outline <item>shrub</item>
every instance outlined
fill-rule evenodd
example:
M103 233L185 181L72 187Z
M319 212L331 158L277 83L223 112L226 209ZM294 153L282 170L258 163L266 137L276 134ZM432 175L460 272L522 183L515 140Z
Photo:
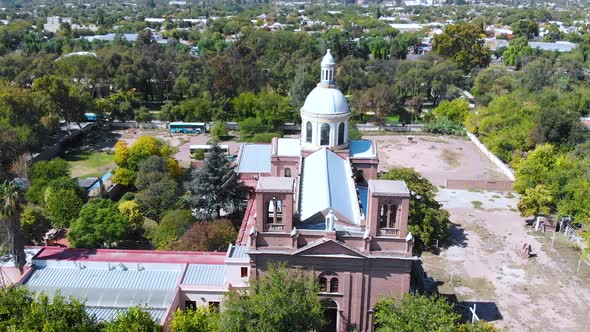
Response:
M450 135L465 136L465 130L463 126L455 123L445 118L438 120L427 123L424 127L424 131L430 133L446 135Z

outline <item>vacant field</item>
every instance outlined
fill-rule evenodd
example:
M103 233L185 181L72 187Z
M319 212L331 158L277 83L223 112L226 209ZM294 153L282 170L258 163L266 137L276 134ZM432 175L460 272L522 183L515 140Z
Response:
M387 136L367 136L366 139L373 139L377 142L380 161L379 171L385 171L397 167L412 167L421 173L433 183L438 186L444 186L447 179L460 180L488 180L492 181L509 180L503 173L480 152L478 148L467 139L438 136L419 135L413 136L415 143L409 143L406 135L389 135Z
M469 304L477 303L479 317L493 322L497 327L512 331L578 331L587 330L588 314L590 307L590 267L582 265L580 272L576 272L580 251L570 242L565 240L561 234L557 234L555 244L551 246L551 233L538 233L533 231L514 209L519 199L512 194L441 189L436 197L451 214L451 219L454 224L449 246L436 255L427 253L422 256L426 272L437 281L441 293L455 295L459 301ZM526 258L521 255L521 249L524 243L530 244L536 257Z
M71 166L71 176L74 177L84 178L89 177L99 177L105 174L109 170L115 166L113 159L113 152L97 151L93 152L89 151L71 151L65 155L65 158Z

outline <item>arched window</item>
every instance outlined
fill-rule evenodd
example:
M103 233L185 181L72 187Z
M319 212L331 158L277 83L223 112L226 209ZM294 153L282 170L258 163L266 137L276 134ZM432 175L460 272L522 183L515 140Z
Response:
M339 284L338 278L335 277L330 280L330 293L336 293L338 292Z
M343 122L339 124L338 129L338 145L340 145L344 144L344 135L345 127L344 122Z
M311 143L312 141L312 126L311 122L308 121L306 125L306 142Z
M319 284L320 292L326 292L327 290L327 279L324 277L320 277L319 280Z
M380 228L387 228L387 224L388 206L385 204L384 203L381 207L380 212L380 217L379 224Z
M330 125L327 123L323 123L321 126L320 145L329 145L330 137Z
M396 225L397 205L390 205L389 210L388 218L388 222L387 223L389 228L395 228L396 226Z
M291 177L291 169L289 168L285 168L284 173L284 177Z

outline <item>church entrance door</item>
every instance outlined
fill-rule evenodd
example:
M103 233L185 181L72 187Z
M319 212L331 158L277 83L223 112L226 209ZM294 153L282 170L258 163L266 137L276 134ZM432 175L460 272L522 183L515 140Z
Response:
M324 319L325 323L324 327L319 332L337 332L338 314L338 310L337 303L331 299L323 300L324 314Z

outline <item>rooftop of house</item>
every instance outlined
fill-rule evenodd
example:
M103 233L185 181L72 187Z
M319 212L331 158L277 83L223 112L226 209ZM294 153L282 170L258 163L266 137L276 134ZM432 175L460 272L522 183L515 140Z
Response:
M137 263L202 264L223 264L226 252L204 252L182 251L165 251L139 250L89 249L76 249L56 247L44 247L33 257L33 261L44 260L64 261L87 262Z
M240 148L237 164L236 173L270 173L272 169L271 163L272 151L272 146L269 144L242 144Z
M277 192L292 193L294 189L294 179L289 177L261 177L257 183L256 192L264 192L266 191L271 192Z
M410 195L409 189L404 181L378 180L369 180L368 185L369 191L372 195L385 196L396 196L409 197Z

